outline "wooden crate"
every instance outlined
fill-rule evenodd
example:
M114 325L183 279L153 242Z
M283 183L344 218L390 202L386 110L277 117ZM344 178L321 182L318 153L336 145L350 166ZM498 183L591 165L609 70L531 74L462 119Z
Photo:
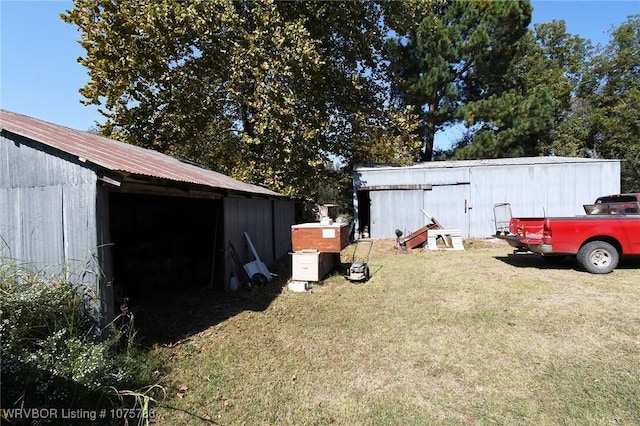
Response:
M319 252L334 253L338 253L349 245L349 228L348 224L340 224L322 225L319 223L306 223L304 224L292 225L291 229L292 247L294 252L313 249Z

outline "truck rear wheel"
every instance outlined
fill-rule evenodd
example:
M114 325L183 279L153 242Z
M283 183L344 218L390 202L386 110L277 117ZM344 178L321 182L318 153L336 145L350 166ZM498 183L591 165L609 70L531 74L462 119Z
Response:
M586 270L591 273L598 274L604 274L612 272L616 267L619 260L619 253L613 245L603 241L592 241L581 247L577 254L578 263Z

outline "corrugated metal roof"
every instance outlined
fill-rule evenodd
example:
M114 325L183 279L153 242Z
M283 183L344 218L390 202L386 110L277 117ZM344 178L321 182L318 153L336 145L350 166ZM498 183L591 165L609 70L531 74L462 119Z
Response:
M536 157L525 157L475 160L463 160L437 161L417 163L410 165L402 166L398 166L387 164L359 164L355 165L354 170L369 170L392 169L398 168L407 169L426 169L447 168L466 167L489 166L514 166L559 164L576 163L603 162L618 162L621 160L596 159L573 157L551 156L540 156Z
M151 150L105 138L97 135L69 128L5 110L0 110L0 125L3 130L31 139L78 157L82 161L88 161L108 170L181 182L246 193L282 197L282 195L268 189L236 180L223 174L183 162L173 157Z

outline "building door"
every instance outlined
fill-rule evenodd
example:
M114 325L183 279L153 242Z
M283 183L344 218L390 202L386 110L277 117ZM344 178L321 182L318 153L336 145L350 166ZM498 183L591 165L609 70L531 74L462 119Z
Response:
M367 191L357 191L357 196L355 205L356 221L356 229L354 229L354 234L360 235L363 231L366 225L369 230L371 226L370 212L371 200L370 195L370 191L366 190Z
M395 230L399 229L406 235L418 229L426 224L427 220L421 211L423 205L424 193L431 192L423 189L409 190L392 190L382 190L370 191L370 233L372 238L396 238Z
M470 186L468 182L434 185L431 191L424 191L423 210L435 219L445 228L461 229L463 239L467 238L470 230L470 217L472 210L472 205L470 197Z

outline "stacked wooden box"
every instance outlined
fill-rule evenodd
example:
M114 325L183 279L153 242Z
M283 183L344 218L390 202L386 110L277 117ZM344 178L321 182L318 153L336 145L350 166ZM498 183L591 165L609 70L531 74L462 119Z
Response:
M341 223L322 224L318 223L305 223L292 226L292 247L294 251L292 262L292 281L318 281L334 268L334 259L339 258L339 254L349 243L349 224Z

